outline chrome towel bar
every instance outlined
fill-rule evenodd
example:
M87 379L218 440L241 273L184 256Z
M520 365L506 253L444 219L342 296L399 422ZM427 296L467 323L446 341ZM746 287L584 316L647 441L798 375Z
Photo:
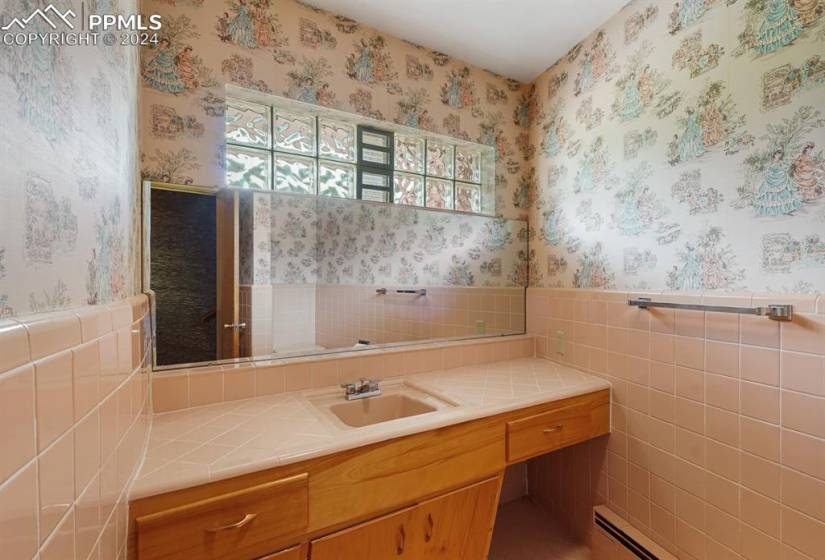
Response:
M414 294L420 296L427 296L427 288L422 288L420 289L396 289L394 293L403 294ZM375 293L382 295L386 295L388 292L387 288L377 288Z
M680 303L658 302L651 301L649 298L628 299L628 305L635 306L643 309L653 307L728 313L747 314L761 316L766 316L772 320L783 321L790 321L793 317L793 305L789 304L770 304L766 306L754 307L742 307L699 304L686 304Z

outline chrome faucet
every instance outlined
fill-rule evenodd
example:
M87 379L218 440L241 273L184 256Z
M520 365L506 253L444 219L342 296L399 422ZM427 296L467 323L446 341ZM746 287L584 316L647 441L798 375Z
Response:
M381 391L378 384L380 380L374 379L360 378L358 381L350 383L344 383L340 386L345 389L345 396L346 400L356 400L380 395Z

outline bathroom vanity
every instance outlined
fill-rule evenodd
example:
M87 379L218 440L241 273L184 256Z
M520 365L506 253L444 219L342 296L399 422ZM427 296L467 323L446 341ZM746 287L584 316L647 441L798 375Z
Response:
M139 476L130 508L131 545L137 559L248 559L261 558L331 560L402 558L414 559L445 558L483 559L487 557L505 466L609 433L610 386L601 379L546 360L524 359L410 376L388 383L382 396L347 402L341 389L279 395L156 416L148 457L157 449L172 449L174 442L208 438L212 445L251 438L259 444L238 444L232 460L206 469L187 469L182 459ZM266 452L267 442L286 438L292 442L290 448ZM206 428L207 413L226 420L211 433ZM305 438L270 434L273 430L279 434L313 433Z

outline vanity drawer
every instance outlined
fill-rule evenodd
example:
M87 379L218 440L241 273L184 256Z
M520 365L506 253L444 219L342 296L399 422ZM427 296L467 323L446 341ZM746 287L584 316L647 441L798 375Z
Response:
M513 421L507 422L507 459L509 463L520 461L586 440L609 432L609 391L602 391L582 400L573 399L571 404Z
M254 559L290 544L284 541L292 535L299 535L306 531L308 519L308 474L302 473L297 475L224 494L136 518L138 560L172 559L203 560L207 559L238 560Z

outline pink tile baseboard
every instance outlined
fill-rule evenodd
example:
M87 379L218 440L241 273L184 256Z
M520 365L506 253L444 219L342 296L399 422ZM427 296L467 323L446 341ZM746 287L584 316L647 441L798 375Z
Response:
M791 302L795 307L795 320L783 324L764 317L658 309L642 310L626 306L629 292L528 288L528 333L536 337L537 355L576 366L608 380L613 384L612 434L532 461L528 466L530 493L582 539L592 535L591 507L605 504L647 537L678 558L696 559L729 558L766 558L825 559L825 466L825 342L824 295L647 293L648 297L665 301L735 305L758 305ZM563 353L556 350L559 331L564 333Z
M525 335L508 336L413 345L376 350L356 351L299 358L252 362L236 365L197 368L159 372L155 372L152 381L153 412L167 412L216 402L236 400L288 391L331 386L360 377L386 378L535 355L534 337Z
M4 414L0 434L4 447L0 462L0 549L4 558L78 559L125 559L128 528L127 522L128 490L143 456L150 418L149 377L151 358L148 299L141 295L111 304L0 321L0 405Z

